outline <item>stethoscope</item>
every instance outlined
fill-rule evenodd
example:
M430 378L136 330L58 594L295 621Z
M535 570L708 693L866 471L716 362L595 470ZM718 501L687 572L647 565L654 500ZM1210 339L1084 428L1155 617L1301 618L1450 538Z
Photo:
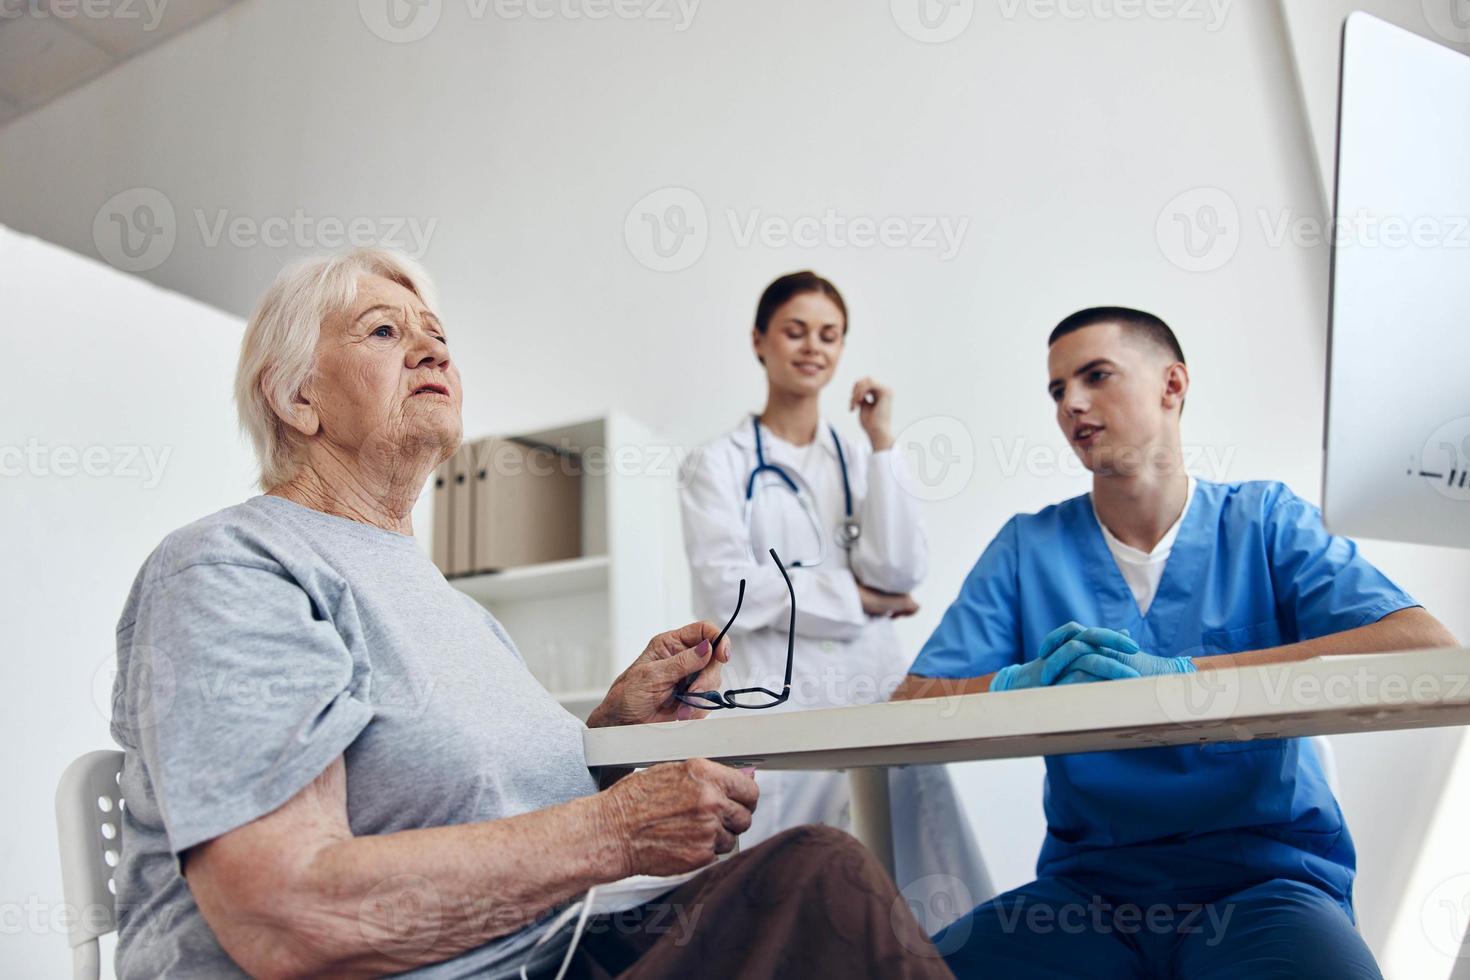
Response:
M814 567L826 560L827 548L825 537L822 533L820 517L810 494L802 489L784 467L766 461L758 416L752 416L752 423L755 439L756 465L749 476L745 493L744 516L747 551L752 563L756 563L752 517L757 479L764 473L772 474L795 496L814 532L820 548L816 560L801 560L786 562L789 567ZM836 449L843 485L845 516L835 535L837 545L850 550L861 537L861 526L854 516L851 490L845 457L840 440L834 427L828 427Z

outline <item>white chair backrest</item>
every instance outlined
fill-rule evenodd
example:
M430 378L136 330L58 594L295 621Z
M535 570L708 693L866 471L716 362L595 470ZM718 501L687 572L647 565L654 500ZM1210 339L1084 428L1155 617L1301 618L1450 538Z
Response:
M1334 747L1328 737L1324 735L1312 736L1310 740L1315 749L1328 786L1334 795L1340 797L1340 789L1339 776Z
M64 901L75 912L67 918L68 940L73 952L73 976L79 980L95 980L100 974L100 949L97 937L116 930L115 886L112 873L120 858L122 797L119 782L124 756L121 751L101 750L84 754L71 763L63 773L55 796Z

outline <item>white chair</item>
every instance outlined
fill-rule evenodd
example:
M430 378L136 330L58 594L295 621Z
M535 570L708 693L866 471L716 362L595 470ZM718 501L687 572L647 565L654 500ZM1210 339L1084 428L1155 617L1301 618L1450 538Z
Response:
M1334 747L1326 735L1311 736L1310 742L1315 749L1329 788L1335 796L1340 798L1340 789L1339 776Z
M124 755L121 751L101 750L84 754L71 763L61 776L55 799L62 871L63 901L76 912L67 919L68 939L72 952L72 976L78 980L96 980L100 975L100 936L117 929L113 871L120 857L121 812L124 805L119 784Z
M64 902L79 912L68 920L68 940L72 950L74 980L98 980L100 973L100 946L97 938L116 930L115 887L112 874L120 855L120 815L124 805L120 789L120 776L124 757L121 751L101 750L84 754L71 763L63 773L55 797L62 872ZM1338 777L1332 745L1324 736L1312 738L1331 789L1337 793ZM982 901L994 896L984 895Z

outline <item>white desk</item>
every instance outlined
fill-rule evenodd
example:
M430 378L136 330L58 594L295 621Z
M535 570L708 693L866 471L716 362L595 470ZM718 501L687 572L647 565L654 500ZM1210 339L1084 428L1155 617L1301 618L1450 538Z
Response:
M854 831L893 870L885 767L1119 749L1470 724L1470 648L1319 658L1294 664L1224 670L1184 675L773 714L718 711L705 720L589 730L585 737L587 763L593 766L640 767L698 757L774 770L850 770Z

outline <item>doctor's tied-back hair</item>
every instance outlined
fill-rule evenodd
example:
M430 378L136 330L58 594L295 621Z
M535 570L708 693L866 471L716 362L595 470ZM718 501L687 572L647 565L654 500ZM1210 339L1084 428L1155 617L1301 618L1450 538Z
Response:
M1060 338L1085 328L1101 324L1116 323L1133 336L1147 340L1157 346L1180 363L1185 363L1185 356L1173 331L1162 319L1148 312L1125 307L1095 307L1076 312L1062 320L1052 331L1048 340L1048 347L1054 345Z
M811 292L821 293L830 299L841 311L843 319L843 334L845 338L848 328L848 312L841 294L830 281L807 270L785 275L772 282L761 295L756 313L755 328L760 334L765 334L776 311L795 296Z

